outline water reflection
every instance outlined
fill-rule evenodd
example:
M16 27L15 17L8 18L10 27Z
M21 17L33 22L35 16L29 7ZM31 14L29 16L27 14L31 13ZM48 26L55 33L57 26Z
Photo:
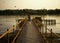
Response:
M0 34L1 34L7 30L8 29L9 29L14 25L16 25L16 19L20 18L24 18L21 16L0 16Z
M51 20L56 20L56 25L52 25L48 26L50 25L47 26L48 28L53 30L53 32L58 33L60 33L60 16L52 15L45 15L47 16L42 16L42 19L46 19L44 20L48 19L46 20L51 19L49 20L53 19ZM41 17L39 15L35 15L35 16L33 14L32 18L36 17L36 16Z
M21 18L25 18L27 16L0 16L0 34L1 34L11 27L16 24L16 19ZM52 25L51 27L51 25L47 27L50 29L52 28L53 30L53 32L58 33L60 33L60 16L52 16L49 15L41 17L44 19L52 19L56 20L56 25ZM31 19L35 17L36 16L40 16L38 15L33 15L32 14Z
M55 19L56 21L56 25L48 26L48 28L53 30L53 32L58 33L60 33L60 18L59 20L60 16L54 16L50 15L52 16L48 15L44 18L47 19Z

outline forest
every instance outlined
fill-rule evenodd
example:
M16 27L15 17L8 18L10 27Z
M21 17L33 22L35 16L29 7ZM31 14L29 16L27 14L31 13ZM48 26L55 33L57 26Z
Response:
M40 9L36 10L30 9L23 9L17 10L19 9L15 10L7 9L5 10L0 10L0 15L60 15L60 9L48 9L50 10L44 9Z

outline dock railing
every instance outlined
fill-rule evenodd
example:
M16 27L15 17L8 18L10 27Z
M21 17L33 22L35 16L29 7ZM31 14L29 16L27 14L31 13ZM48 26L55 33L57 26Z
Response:
M27 19L26 19L22 22L24 22L22 26L21 27L21 31L20 29L14 38L12 42L13 43L15 43L17 38L18 38L19 34L21 35L23 30L23 28L27 21Z
M57 41L57 38L60 38L60 35L57 34L53 32L52 28L51 29L50 28L47 28L47 25L46 24L44 24L45 25L42 31L43 31L43 34L42 34L47 43L53 43L54 38L56 38ZM47 40L49 40L48 42ZM44 29L46 29L44 30ZM45 31L45 32L44 32Z
M42 35L44 40L47 42L45 43L53 43L53 38L60 38L60 35L59 35L55 33L54 33L52 29L47 28L47 26L48 25L44 24L41 26L40 27L39 23L40 25L39 20L35 20L34 18L33 22L35 26L36 26L38 30L41 34ZM49 32L49 33L48 34L48 32Z
M19 25L18 24L14 25L10 29L7 29L7 31L0 35L0 43L14 43L16 41L17 36L18 36L20 31L22 31L23 26L26 23L26 19L22 20L20 24L21 27L19 27ZM18 29L18 27L20 28ZM21 25L22 25L22 26ZM5 40L5 41L4 40Z

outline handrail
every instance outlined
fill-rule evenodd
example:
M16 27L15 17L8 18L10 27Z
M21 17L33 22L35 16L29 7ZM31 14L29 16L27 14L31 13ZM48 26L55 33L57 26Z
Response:
M8 32L7 30L5 33L0 36L0 39L5 36Z
M13 31L13 27L10 29L9 29L0 36L0 40L2 38L7 34L11 32L12 29Z
M52 35L53 34L58 37L60 37L60 35L57 34L52 31ZM46 28L48 29L47 30L51 32L50 28L49 30L47 27L47 24L45 28Z
M59 35L53 32L51 33L58 37L60 37ZM51 32L51 30L47 28L47 30Z
M44 36L43 34L43 39L47 42L45 43L49 43ZM33 20L34 25L38 28L38 27L34 21ZM39 32L39 29L38 30Z
M11 30L15 29L17 25L18 24L15 25L9 29L7 29L9 30L5 32L0 36L0 40L2 38L7 34L11 32ZM22 19L21 23L23 21Z
M20 32L20 29L19 31L15 37L14 38L12 42L13 43L14 43ZM27 22L25 20L24 23L21 28L22 29L24 24ZM22 30L21 29L21 31L22 31Z
M47 36L47 30L50 31L51 34L50 35L51 35L51 43L52 43L52 35L56 36L56 37L60 37L59 35L53 32L52 29L51 30L47 28L47 25L45 24L46 27L45 27L45 32L46 34L44 34L44 35L41 33L43 35L43 37L46 42L49 43L49 41L46 39L45 35ZM33 20L34 23L35 23L35 21L38 21L38 20ZM43 31L43 30L40 30L40 31ZM35 25L37 26L36 24ZM39 24L39 22L38 23ZM39 29L38 29L39 30Z
M52 31L52 28L51 30L47 28L47 25L45 25L46 35L45 35L47 38L47 30L51 32L50 33L51 37L50 35L51 39L50 43L52 43L52 39L55 35L58 39L59 36L60 38L60 36Z

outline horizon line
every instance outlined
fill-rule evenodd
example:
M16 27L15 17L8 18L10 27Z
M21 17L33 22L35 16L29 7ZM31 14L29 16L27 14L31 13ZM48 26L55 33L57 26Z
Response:
M50 10L60 9L60 8L50 9L42 8L44 9L40 8L42 9L34 9L23 8L23 9L0 9L1 10L24 10L24 9L31 10L43 10L43 9Z

